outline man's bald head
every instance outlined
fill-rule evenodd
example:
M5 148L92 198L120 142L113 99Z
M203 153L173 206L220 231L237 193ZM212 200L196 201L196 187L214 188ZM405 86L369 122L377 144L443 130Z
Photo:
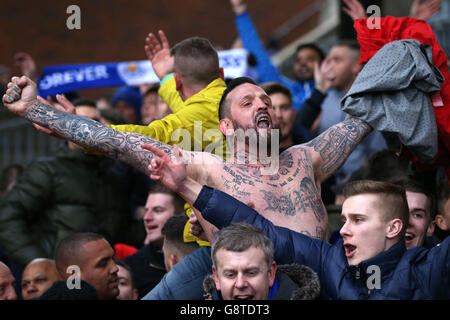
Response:
M77 233L73 234L62 240L59 244L56 249L55 255L55 259L56 267L62 279L66 280L70 276L67 272L67 268L72 265L77 265L81 267L83 260L83 252L82 248L86 243L99 240L104 239L104 237L98 234L94 233L86 232L88 233Z
M0 261L0 300L16 300L17 296L15 292L14 285L15 280L11 272L11 271L7 265Z
M22 279L22 295L24 300L28 300L35 299L39 298L47 289L51 287L53 283L61 278L56 268L55 261L50 259L44 258L37 258L30 262L26 267L23 272Z

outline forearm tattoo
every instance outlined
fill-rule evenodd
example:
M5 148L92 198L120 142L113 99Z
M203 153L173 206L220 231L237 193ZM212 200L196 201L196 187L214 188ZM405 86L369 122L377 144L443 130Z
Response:
M49 128L63 137L77 144L86 148L91 149L116 158L125 162L146 174L149 174L148 166L153 158L154 154L142 148L142 144L152 144L170 155L171 151L170 146L140 134L123 132L112 129L94 120L55 110L42 103L38 102L25 113L24 117L29 120L44 127Z
M314 148L314 151L318 152L322 161L320 168L322 175L326 177L332 174L344 163L346 159L356 147L372 130L370 126L365 122L357 118L349 118L341 123L330 128L319 136L306 145Z

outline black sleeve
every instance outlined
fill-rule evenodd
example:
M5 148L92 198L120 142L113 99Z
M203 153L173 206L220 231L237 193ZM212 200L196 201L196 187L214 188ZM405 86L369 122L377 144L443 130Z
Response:
M312 125L321 111L321 105L327 94L323 94L315 88L312 94L304 103L296 113L296 117L295 124L300 125L304 127L309 129Z

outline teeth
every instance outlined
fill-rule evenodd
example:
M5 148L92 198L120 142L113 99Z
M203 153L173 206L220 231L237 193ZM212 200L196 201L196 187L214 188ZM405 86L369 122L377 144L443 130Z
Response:
M235 299L238 300L246 300L250 299L250 296L236 296Z
M409 240L414 238L414 235L410 233L406 233L405 236L405 238L408 238Z

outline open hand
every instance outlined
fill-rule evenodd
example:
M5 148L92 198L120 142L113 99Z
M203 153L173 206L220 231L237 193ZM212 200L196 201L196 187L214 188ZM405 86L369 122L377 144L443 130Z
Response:
M245 0L230 0L230 3L232 7L232 9L235 14L235 15L239 15L246 11L246 5Z
M343 0L343 1L347 7L342 7L342 10L354 20L359 19L367 18L367 16L364 8L361 3L357 0Z
M440 0L429 0L425 1L422 3L420 3L420 0L414 0L414 1L411 6L410 11L410 17L414 17L413 18L426 20L428 19L435 14L440 10Z
M328 90L329 90L331 86L331 82L327 79L327 72L329 72L329 63L327 59L325 59L320 66L318 62L314 62L314 72L315 88L320 92L323 94L326 94Z
M145 47L145 51L148 57L152 64L153 69L155 73L161 81L167 74L174 72L174 58L170 54L170 48L169 43L163 31L160 30L158 33L160 40L152 33L149 33L145 40L146 44Z

